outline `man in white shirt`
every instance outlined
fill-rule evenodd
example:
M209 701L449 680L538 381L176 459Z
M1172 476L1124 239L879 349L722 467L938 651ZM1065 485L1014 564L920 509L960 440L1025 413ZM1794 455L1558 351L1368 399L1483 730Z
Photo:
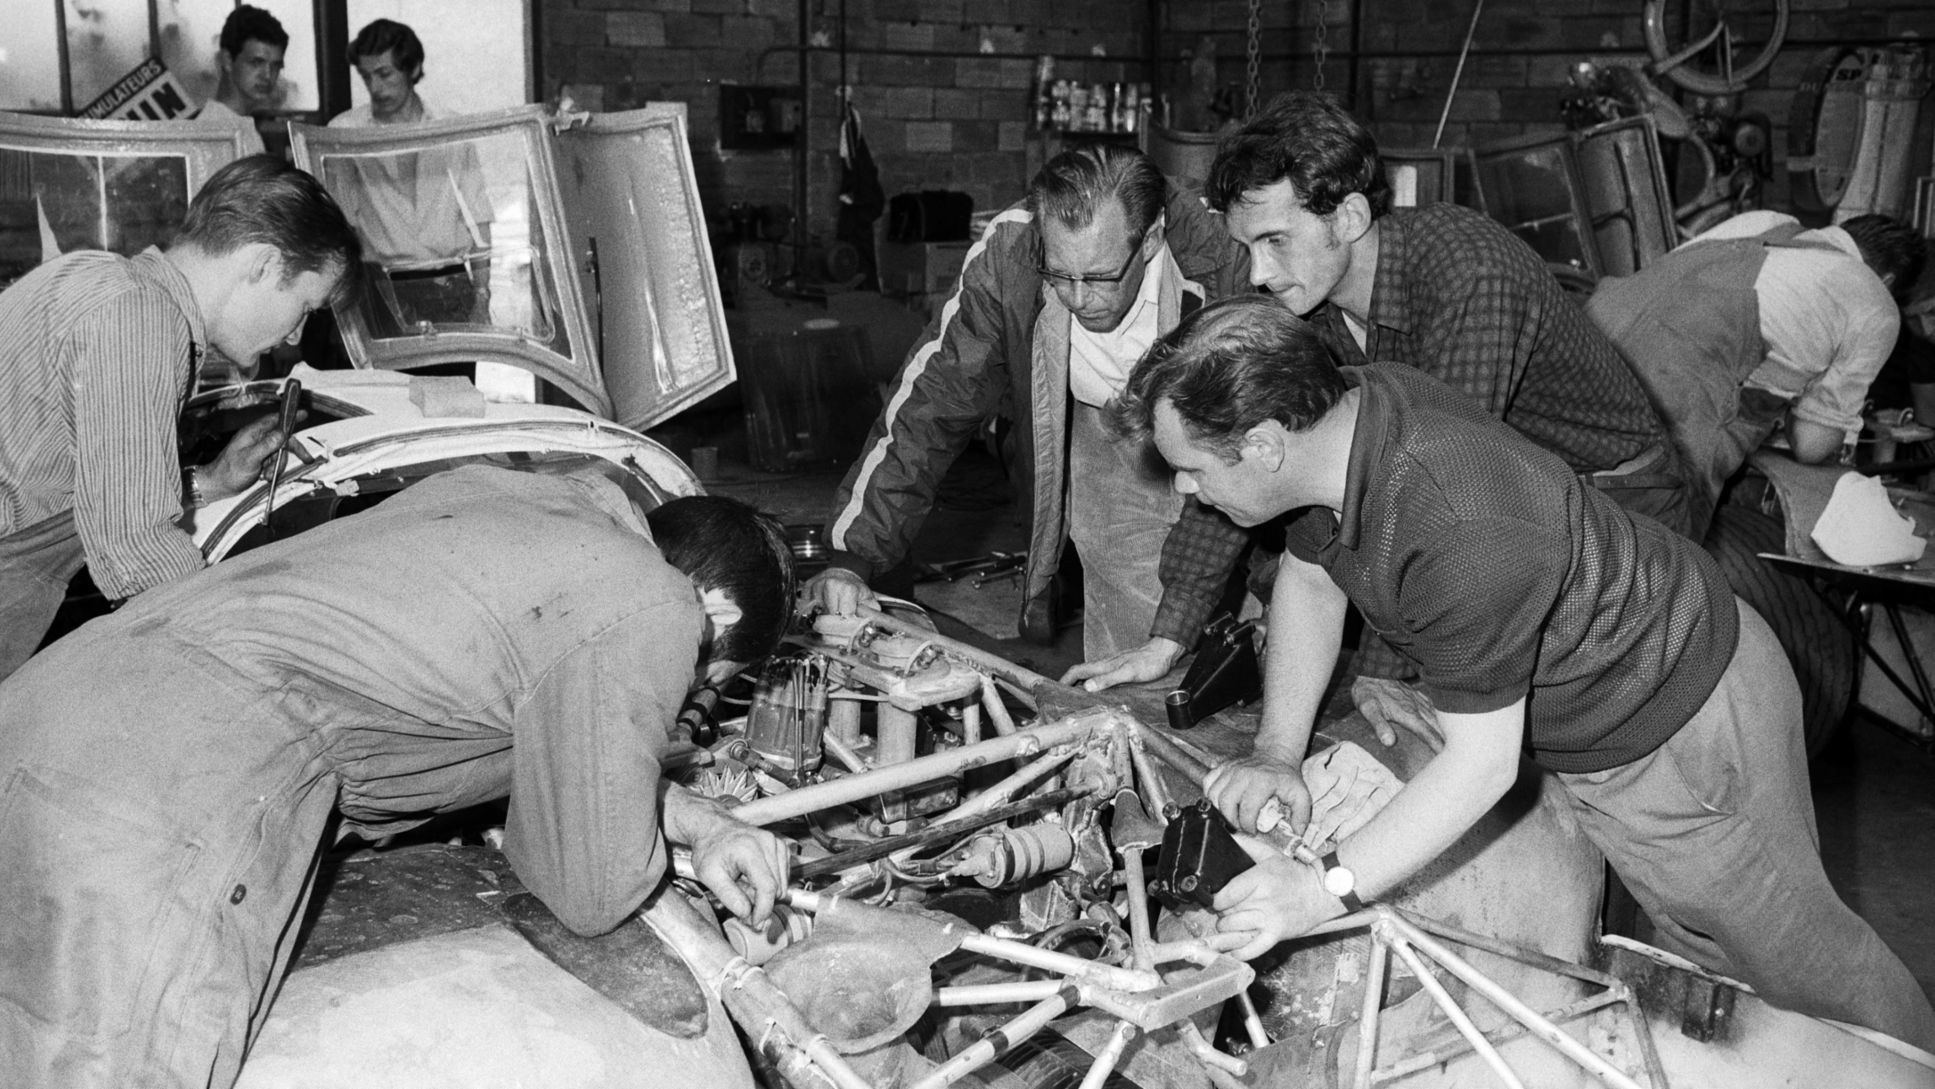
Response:
M279 21L271 13L249 4L237 5L224 22L216 58L219 81L216 96L205 104L197 116L201 119L250 117L269 112L278 104L280 79L289 37Z
M490 322L489 275L492 211L483 170L472 143L452 147L330 160L324 166L325 183L361 234L371 267L365 281L372 291L371 312L378 337L424 323ZM415 85L423 79L424 47L412 28L392 20L376 19L359 31L348 50L371 100L332 119L329 127L367 127L437 120L445 116L418 96Z
M1588 312L1627 358L1664 417L1686 464L1696 506L1704 504L1703 526L1728 480L1757 446L1782 424L1794 457L1805 464L1825 461L1858 436L1869 386L1893 348L1899 327L1898 299L1915 281L1925 260L1925 243L1911 228L1882 215L1864 215L1830 227L1806 231L1793 217L1761 210L1728 220L1629 277L1604 279L1588 303Z

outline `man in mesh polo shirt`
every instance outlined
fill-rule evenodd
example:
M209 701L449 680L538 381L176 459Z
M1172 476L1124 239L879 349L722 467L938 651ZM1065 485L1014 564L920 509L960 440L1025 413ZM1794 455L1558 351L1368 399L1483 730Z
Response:
M1549 451L1625 507L1684 531L1690 527L1680 466L1665 425L1627 361L1566 294L1537 253L1504 226L1474 210L1449 204L1396 209L1374 137L1332 97L1314 92L1284 94L1222 144L1205 184L1205 198L1250 257L1250 280L1292 313L1308 317L1316 336L1341 363L1405 363L1437 378ZM1163 546L1162 595L1148 645L1069 671L1068 681L1094 677L1089 687L1161 677L1194 644L1249 540L1249 532L1191 501ZM1403 685L1395 658L1379 648L1358 658L1357 705L1384 732L1387 720L1425 728L1430 715Z
M1311 326L1262 298L1242 296L1204 308L1159 342L1132 373L1114 414L1119 428L1152 436L1182 490L1248 527L1282 519L1287 547L1273 587L1262 721L1251 755L1212 771L1205 793L1236 826L1251 832L1273 799L1300 831L1312 806L1299 772L1351 604L1419 672L1443 733L1440 751L1380 812L1313 866L1268 851L1217 895L1219 945L1248 960L1334 916L1390 892L1459 838L1516 781L1521 753L1557 775L1576 817L1659 927L1659 944L1746 983L1773 1005L1866 1026L1927 1049L1935 1045L1935 1012L1907 968L1833 892L1821 864L1803 750L1798 686L1769 627L1733 596L1711 558L1655 520L1631 517L1562 462L1417 369L1388 364L1337 368Z

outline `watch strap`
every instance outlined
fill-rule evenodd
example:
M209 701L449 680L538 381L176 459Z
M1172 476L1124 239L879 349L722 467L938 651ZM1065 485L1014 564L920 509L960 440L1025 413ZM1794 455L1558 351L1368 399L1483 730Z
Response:
M1366 905L1354 888L1341 894L1339 898L1349 912L1356 912L1364 910ZM1341 864L1337 851L1333 850L1324 855L1320 860L1321 873L1326 879L1329 872L1336 869L1349 870ZM1325 880L1325 889L1329 892L1329 881Z

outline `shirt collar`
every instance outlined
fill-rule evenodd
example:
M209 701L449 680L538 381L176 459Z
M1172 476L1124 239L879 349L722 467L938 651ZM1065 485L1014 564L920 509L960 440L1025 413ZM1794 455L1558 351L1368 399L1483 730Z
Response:
M1132 328L1144 315L1145 310L1159 305L1162 282L1167 278L1173 259L1165 237L1160 243L1156 252L1146 262L1141 284L1135 301L1118 326L1118 331Z
M1376 221L1378 232L1378 256L1368 317L1369 326L1390 328L1402 333L1410 333L1409 295L1411 291L1410 263L1407 256L1410 243L1408 227L1401 209L1379 217Z
M197 367L205 350L206 340L204 316L187 278L172 262L168 261L158 247L150 246L132 259L135 274L156 284L174 301L186 320Z
M1349 455L1343 505L1337 517L1337 545L1345 549L1356 549L1361 538L1364 503L1375 466L1381 461L1393 421L1389 400L1372 371L1360 367L1349 366L1340 368L1347 385L1359 391L1356 426Z

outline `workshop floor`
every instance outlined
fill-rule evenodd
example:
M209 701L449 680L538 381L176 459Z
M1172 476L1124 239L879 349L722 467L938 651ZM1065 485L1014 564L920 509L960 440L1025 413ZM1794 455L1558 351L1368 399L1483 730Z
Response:
M1935 995L1935 758L1870 720L1856 719L1813 765L1814 787L1823 850L1829 875L1845 899L1900 955L1931 995ZM914 597L931 611L943 633L974 641L1051 677L1081 659L1080 623L1066 626L1054 647L1035 646L1016 639L1019 580L1010 578L976 587L968 580L917 585ZM916 544L916 560L928 563L982 556L993 550L1014 551L1025 548L1026 512L985 485L999 470L992 458L976 449L942 494L959 500L936 508ZM707 483L708 489L762 506L789 524L819 525L825 521L842 474L835 470L789 474L762 473L727 458Z

